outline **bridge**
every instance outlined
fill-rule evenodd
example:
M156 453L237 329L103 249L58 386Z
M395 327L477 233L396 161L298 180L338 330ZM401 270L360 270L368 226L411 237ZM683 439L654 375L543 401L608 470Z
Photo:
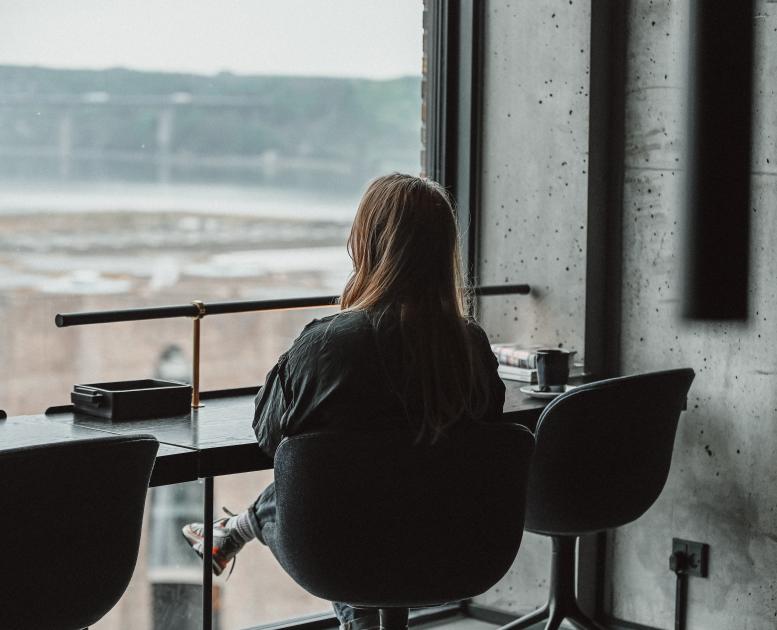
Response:
M51 143L43 145L0 145L0 157L13 160L27 158L57 160L60 179L71 179L73 163L87 161L145 165L153 166L157 182L168 183L174 169L191 170L198 168L228 172L256 173L269 178L283 171L296 170L342 177L354 175L355 165L349 161L300 155L285 156L272 149L253 154L206 154L183 150L175 150L173 144L177 118L184 109L232 110L251 115L270 109L272 102L259 96L240 96L196 94L177 92L166 95L142 94L125 95L94 91L77 94L0 94L0 118L13 120L16 112L34 112L39 116L54 117L56 131ZM149 111L156 121L153 147L140 142L137 149L118 149L76 146L74 141L77 133L77 113L93 111L97 109L142 110Z

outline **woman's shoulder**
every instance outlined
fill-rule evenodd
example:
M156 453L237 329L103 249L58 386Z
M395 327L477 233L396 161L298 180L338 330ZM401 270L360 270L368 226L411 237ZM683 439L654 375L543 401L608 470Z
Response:
M342 335L347 335L362 332L370 328L370 322L368 317L364 311L356 310L344 310L322 318L315 319L308 323L304 328L301 335L321 336Z
M468 333L471 345L476 353L482 355L486 360L495 359L488 336L484 329L474 320L470 318L465 318L465 326Z
M369 313L363 310L344 310L326 317L314 319L306 325L289 350L296 355L325 350L339 350L348 351L354 347L364 349L370 346L375 336L382 338L387 337L393 339L393 334L397 332L397 322L390 316L383 317L376 323ZM481 350L490 350L489 340L484 330L474 319L464 317L463 321L465 329L472 345Z
M464 318L465 327L470 336L475 339L479 342L489 343L487 334L477 321L471 318Z
M294 354L320 351L325 348L341 347L351 341L363 340L366 336L371 334L371 328L369 318L361 311L354 310L352 311L342 311L326 317L314 319L306 325L290 349Z

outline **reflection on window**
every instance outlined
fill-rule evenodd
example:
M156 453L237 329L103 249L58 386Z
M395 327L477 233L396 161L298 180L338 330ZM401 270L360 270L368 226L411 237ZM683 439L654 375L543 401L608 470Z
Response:
M415 173L420 171L421 0L386 3L378 0L255 2L186 0L105 3L100 0L30 0L3 8L0 35L0 407L14 414L35 413L68 400L72 384L153 377L184 381L190 379L190 329L186 320L169 320L55 329L53 314L150 305L338 293L351 267L344 246L356 203L368 179L393 170ZM201 486L195 483L153 490L150 497L138 570L124 600L97 628L193 628L199 617L200 568L179 534L182 523L201 519ZM247 315L208 318L203 327L203 389L215 389L260 384L267 369L309 319L332 311ZM256 585L281 580L272 557L257 545L247 571L233 575L234 585L217 579L220 630L243 627L286 616L321 610L323 603L288 585L265 598ZM230 495L236 510L246 506L270 478L247 475L218 480L216 501Z

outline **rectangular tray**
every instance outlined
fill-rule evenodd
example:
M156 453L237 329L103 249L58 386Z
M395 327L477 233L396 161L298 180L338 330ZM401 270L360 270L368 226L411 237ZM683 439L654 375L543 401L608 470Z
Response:
M74 385L71 398L75 411L111 420L129 420L180 415L188 413L191 408L192 388L189 384L151 379Z

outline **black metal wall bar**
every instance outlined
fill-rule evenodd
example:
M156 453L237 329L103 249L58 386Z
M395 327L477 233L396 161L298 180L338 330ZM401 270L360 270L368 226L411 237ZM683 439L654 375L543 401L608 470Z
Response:
M591 0L591 25L589 99L589 153L587 219L585 348L586 370L603 378L619 375L620 367L620 335L622 264L622 231L625 134L625 95L628 0Z
M201 310L194 304L87 312L57 314L55 318L56 327L61 327L105 323L185 317L197 317ZM216 302L203 304L205 315L214 315L249 312L281 310L332 306L337 304L338 295L306 297L268 300ZM525 295L530 293L531 287L526 284L475 287L473 291L476 296L493 296L515 294Z
M620 373L620 339L621 317L623 189L625 161L625 93L629 0L591 0L589 107L589 150L587 222L585 349L586 370L600 378L615 376ZM607 619L607 536L603 533L581 538L578 551L578 600L598 620Z

